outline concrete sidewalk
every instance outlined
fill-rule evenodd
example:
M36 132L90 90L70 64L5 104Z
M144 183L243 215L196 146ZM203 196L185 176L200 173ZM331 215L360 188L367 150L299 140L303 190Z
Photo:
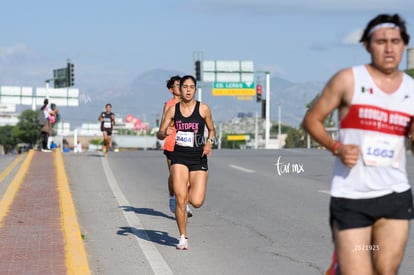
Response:
M8 187L6 192L0 201L0 274L90 274L88 263L67 179L61 151L55 151L50 153L31 150L25 157L15 177Z

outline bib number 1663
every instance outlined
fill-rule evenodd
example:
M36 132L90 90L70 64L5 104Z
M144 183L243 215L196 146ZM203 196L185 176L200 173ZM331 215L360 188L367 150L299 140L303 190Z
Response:
M393 158L394 156L394 152L396 151L392 150L384 149L380 148L368 147L367 150L366 154L369 155L377 157L388 158Z

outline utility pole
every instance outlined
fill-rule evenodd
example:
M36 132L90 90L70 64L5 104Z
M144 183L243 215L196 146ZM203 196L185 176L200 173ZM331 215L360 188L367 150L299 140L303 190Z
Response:
M266 89L265 94L266 92L265 113L265 149L269 149L270 147L270 129L271 125L270 120L271 115L270 114L270 72L268 71L256 71L256 73L265 73L265 77Z
M266 78L266 109L265 128L265 149L269 149L270 135L270 72L265 72Z
M259 133L258 122L259 118L257 114L256 113L255 122L255 144L254 149L258 149L258 148L259 140L258 142Z
M198 86L197 89L198 96L197 100L201 102L202 100L202 88Z

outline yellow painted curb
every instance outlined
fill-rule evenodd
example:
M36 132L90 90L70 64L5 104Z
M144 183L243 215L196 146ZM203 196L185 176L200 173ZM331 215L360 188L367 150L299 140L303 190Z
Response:
M20 162L24 155L25 154L21 154L17 157L16 157L14 161L7 167L4 170L0 175L0 183L5 179L14 168Z
M65 258L67 270L67 274L72 274L76 275L91 274L88 263L85 249L83 243L75 209L69 186L69 185L64 165L62 153L60 150L56 150L54 155L57 180L57 185L59 193L59 198L61 210L61 221L65 245Z
M0 227L1 227L4 219L7 215L10 207L13 202L14 199L16 194L20 187L26 175L32 159L34 154L34 150L30 150L27 156L16 175L10 184L0 202ZM17 161L16 159L15 162Z

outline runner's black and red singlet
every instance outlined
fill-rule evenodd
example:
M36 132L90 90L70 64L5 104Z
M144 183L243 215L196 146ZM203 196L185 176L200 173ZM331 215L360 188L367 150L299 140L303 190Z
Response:
M190 116L186 117L183 116L180 111L180 103L175 104L175 109L174 122L176 130L176 140L175 144L174 151L175 156L180 157L201 157L201 156L205 142L204 132L205 126L205 121L201 116L199 110L200 102L196 100L196 104L193 112Z

